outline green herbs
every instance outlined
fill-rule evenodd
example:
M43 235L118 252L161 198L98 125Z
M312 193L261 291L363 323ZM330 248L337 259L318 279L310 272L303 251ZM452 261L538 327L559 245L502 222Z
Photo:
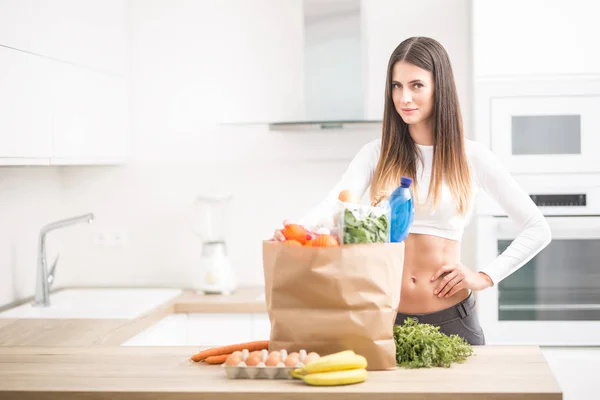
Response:
M452 335L448 336L440 332L438 327L428 324L417 323L411 318L407 318L402 326L394 326L394 339L396 343L396 359L398 367L413 368L450 367L451 363L456 362L463 362L466 358L472 354L472 348L466 341L457 335Z
M365 215L357 218L353 210L346 208L343 213L343 244L364 243L385 243L389 241L389 226L387 214L377 215L374 211L370 211Z

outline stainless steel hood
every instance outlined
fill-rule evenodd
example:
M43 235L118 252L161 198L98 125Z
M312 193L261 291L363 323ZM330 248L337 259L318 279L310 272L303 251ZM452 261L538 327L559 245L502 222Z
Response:
M295 120L285 121L270 121L269 125L273 129L321 129L360 128L382 123L379 121L365 119L365 103L363 69L364 60L361 30L361 11L360 0L303 0L304 16L304 114Z

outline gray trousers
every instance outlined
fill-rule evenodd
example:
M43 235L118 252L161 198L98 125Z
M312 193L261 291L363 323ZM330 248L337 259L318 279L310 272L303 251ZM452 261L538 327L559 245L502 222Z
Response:
M485 345L485 339L483 331L479 323L476 312L476 302L472 291L467 298L454 306L436 312L423 314L410 314L398 313L395 322L396 325L403 325L405 318L414 318L419 322L429 324L440 327L440 332L448 335L455 334L463 338L467 342L472 345Z

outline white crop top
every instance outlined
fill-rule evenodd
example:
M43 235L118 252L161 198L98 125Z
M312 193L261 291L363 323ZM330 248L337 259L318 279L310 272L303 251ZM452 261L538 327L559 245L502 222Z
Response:
M470 170L473 198L481 188L503 208L507 215L521 227L521 231L508 248L489 265L481 269L496 284L523 265L550 243L551 235L549 227L542 213L528 195L516 182L495 154L480 144L470 140L465 140L465 148ZM457 241L462 239L464 228L471 218L473 210L473 202L469 211L464 217L457 214L457 205L444 183L436 210L425 206L431 175L433 155L433 146L417 145L423 156L424 165L417 163L418 196L420 207L416 207L414 218L410 233L433 235ZM325 200L305 214L299 222L305 226L316 227L323 219L332 214L340 191L347 189L362 197L367 191L378 162L381 146L381 138L365 144L351 162L341 179L327 195Z

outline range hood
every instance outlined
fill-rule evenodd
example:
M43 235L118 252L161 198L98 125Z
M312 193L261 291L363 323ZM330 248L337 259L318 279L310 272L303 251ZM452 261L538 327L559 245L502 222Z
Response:
M359 128L369 127L375 124L381 124L381 120L366 120L365 115L365 98L363 66L364 60L361 27L361 0L303 0L304 20L304 114L301 119L286 121L269 121L270 129L278 130Z

